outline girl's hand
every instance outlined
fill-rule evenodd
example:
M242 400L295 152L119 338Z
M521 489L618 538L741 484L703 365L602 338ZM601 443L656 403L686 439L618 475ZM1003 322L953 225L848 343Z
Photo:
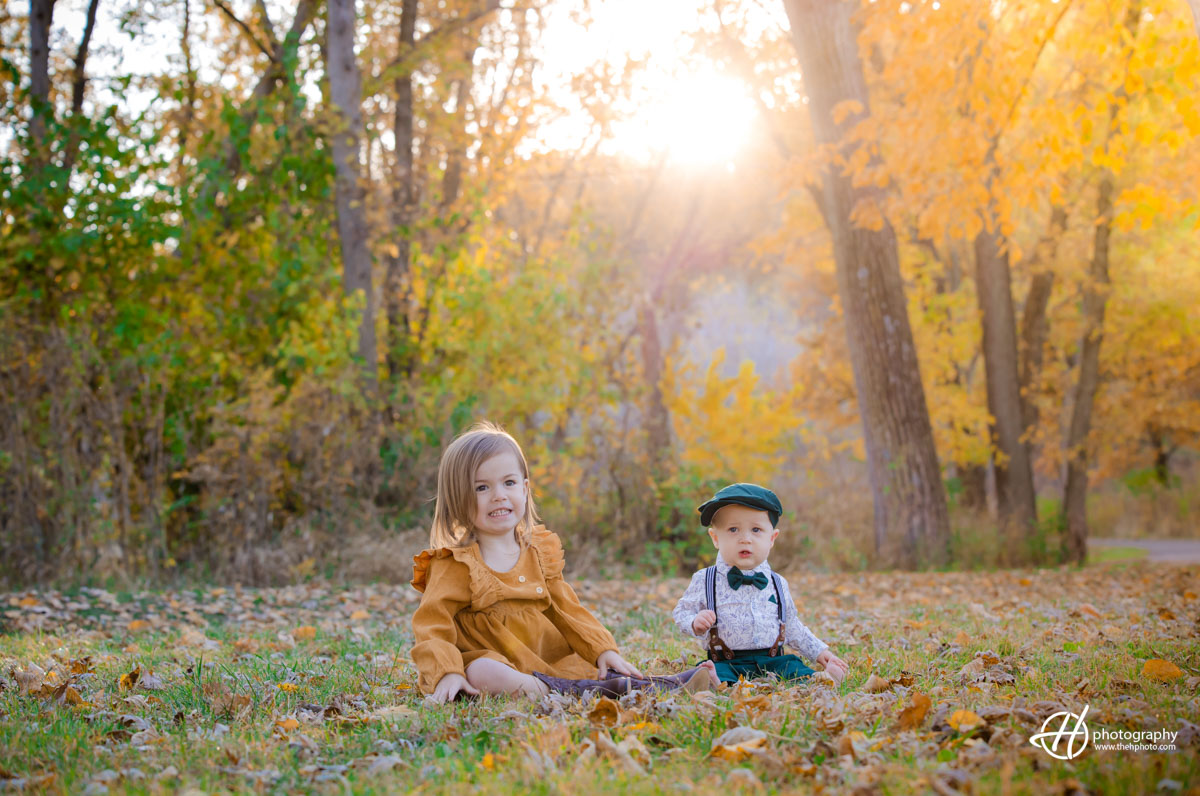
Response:
M599 679L603 680L607 678L609 670L640 679L644 677L638 669L623 659L621 655L613 649L604 652L598 657L596 664L599 670Z
M440 704L452 700L461 692L473 695L479 695L479 691L470 684L464 676L455 673L451 673L444 676L439 680L433 693L429 698L436 703Z
M837 656L827 649L817 656L816 662L822 664L829 675L834 679L835 683L839 684L844 680L849 668L848 664Z
M714 611L710 610L704 610L697 614L692 623L692 629L695 634L699 635L709 630L716 621L716 615Z

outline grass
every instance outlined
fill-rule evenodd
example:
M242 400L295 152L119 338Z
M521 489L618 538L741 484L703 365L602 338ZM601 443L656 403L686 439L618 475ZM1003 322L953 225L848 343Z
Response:
M1088 551L1088 561L1092 564L1123 562L1145 559L1148 555L1147 551L1141 548L1123 546L1101 547L1090 545Z
M749 684L702 696L625 697L619 711L591 699L531 701L503 698L436 706L423 703L410 659L412 598L404 586L341 588L313 585L266 590L211 589L125 595L112 601L99 592L14 594L0 597L4 634L0 636L0 780L50 792L154 793L162 790L383 793L394 792L651 793L743 789L779 792L862 789L893 793L955 789L986 793L1066 791L1142 792L1200 780L1195 747L1177 753L1089 751L1067 764L1028 744L1029 737L1049 702L1077 712L1087 703L1090 727L1182 728L1199 714L1200 652L1195 645L1200 569L1149 565L1133 560L1116 567L983 573L798 575L790 579L802 615L853 667L847 682L836 688L824 682ZM698 651L670 622L669 610L685 581L582 582L581 596L613 630L628 659L657 672L682 668ZM715 740L737 726L762 733L755 748L713 751ZM23 694L17 676L35 664L54 675L39 694ZM898 727L898 718L920 693L931 698L929 712L913 728ZM1181 668L1175 679L1156 680L1142 674L1149 659L1168 660ZM863 690L869 677L898 678L911 677L878 694ZM69 679L81 705L54 693ZM982 723L950 721L971 710Z

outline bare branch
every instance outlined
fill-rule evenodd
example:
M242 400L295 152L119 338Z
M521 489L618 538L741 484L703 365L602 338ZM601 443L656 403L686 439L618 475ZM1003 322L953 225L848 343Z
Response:
M222 0L213 0L214 5L220 10L243 31L253 44L262 52L270 58L273 58L273 50L266 45L262 43L248 25L239 18L234 13Z

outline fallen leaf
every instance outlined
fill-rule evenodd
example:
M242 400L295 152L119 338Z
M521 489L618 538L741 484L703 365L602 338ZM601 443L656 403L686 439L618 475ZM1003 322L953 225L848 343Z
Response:
M355 611L350 615L350 619L355 621L368 619L370 615L369 612L361 609Z
M617 702L607 697L600 697L588 715L589 722L595 726L614 727L625 722L634 716L631 712L623 710Z
M306 641L315 639L317 629L313 626L307 625L298 627L293 631L292 636L297 640L304 640Z
M275 726L287 732L294 731L300 727L299 721L293 717L287 717L287 718L275 721Z
M959 630L954 639L954 643L960 646L964 646L970 644L970 637L963 630Z
M972 711L963 709L953 712L947 719L947 723L956 730L964 733L985 725L986 723L982 718Z
M932 705L931 698L919 692L912 692L909 705L901 712L896 725L898 730L908 730L915 729L921 725Z
M40 667L35 664L30 664L26 670L19 670L14 672L13 675L18 684L20 694L27 694L39 690L43 684L45 677L45 673Z
M127 629L132 632L138 632L150 628L151 626L147 620L137 619L128 624Z
M891 690L892 686L892 681L878 676L872 673L861 689L868 693L882 693Z
M1183 672L1178 666L1171 662L1160 659L1150 659L1145 662L1142 669L1142 676L1154 680L1166 682L1177 679L1183 676Z
M1095 607L1089 603L1083 603L1078 606L1078 611L1083 614L1085 614L1094 618L1100 618L1101 615Z
M135 669L127 673L120 676L118 684L121 691L133 690L141 676L140 664L135 666Z
M371 718L385 722L416 715L416 711L405 706L401 705L393 705L377 708L370 716Z
M713 741L710 756L736 763L752 757L758 752L765 749L767 744L767 737L764 732L750 727L738 727L727 731Z
M975 658L962 667L958 674L960 678L969 679L973 679L978 676L983 674L985 670L985 664L983 658Z

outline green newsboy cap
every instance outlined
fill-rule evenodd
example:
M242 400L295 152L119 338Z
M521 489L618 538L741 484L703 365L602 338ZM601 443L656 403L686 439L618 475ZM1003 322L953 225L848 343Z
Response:
M698 508L702 526L710 526L715 513L724 506L732 504L741 505L766 512L773 527L777 524L783 508L774 491L758 485L747 483L735 483L720 489L713 497Z

